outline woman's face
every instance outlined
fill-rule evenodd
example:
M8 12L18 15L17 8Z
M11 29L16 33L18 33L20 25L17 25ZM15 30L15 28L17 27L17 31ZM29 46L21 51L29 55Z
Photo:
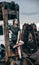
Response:
M14 27L18 27L18 22L19 21L15 20L14 25Z

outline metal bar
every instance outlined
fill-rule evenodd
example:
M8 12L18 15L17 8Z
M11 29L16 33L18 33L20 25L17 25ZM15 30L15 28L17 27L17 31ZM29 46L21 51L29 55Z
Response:
M6 46L5 53L5 58L7 59L5 59L7 62L9 55L10 57L10 50L9 43L8 32L8 19L7 12L4 8L4 5L2 8L2 12L4 24L4 29L5 41L5 48Z

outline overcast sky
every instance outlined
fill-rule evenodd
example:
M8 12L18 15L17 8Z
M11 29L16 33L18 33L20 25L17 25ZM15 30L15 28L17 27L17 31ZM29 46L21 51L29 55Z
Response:
M25 22L31 23L32 22L38 23L39 21L39 0L0 0L1 1L9 1L9 2L11 1L15 1L15 3L18 3L20 8L20 14L19 12L20 18L20 23L23 24Z

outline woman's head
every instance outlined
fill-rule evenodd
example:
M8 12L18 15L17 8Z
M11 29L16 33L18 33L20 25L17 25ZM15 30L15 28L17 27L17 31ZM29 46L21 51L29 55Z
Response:
M17 27L18 25L18 19L14 19L13 22L14 27Z

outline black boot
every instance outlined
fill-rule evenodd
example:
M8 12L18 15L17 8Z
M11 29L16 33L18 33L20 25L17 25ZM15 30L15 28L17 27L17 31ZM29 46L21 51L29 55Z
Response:
M21 59L17 59L20 61L20 65L23 65L23 58L19 58Z

